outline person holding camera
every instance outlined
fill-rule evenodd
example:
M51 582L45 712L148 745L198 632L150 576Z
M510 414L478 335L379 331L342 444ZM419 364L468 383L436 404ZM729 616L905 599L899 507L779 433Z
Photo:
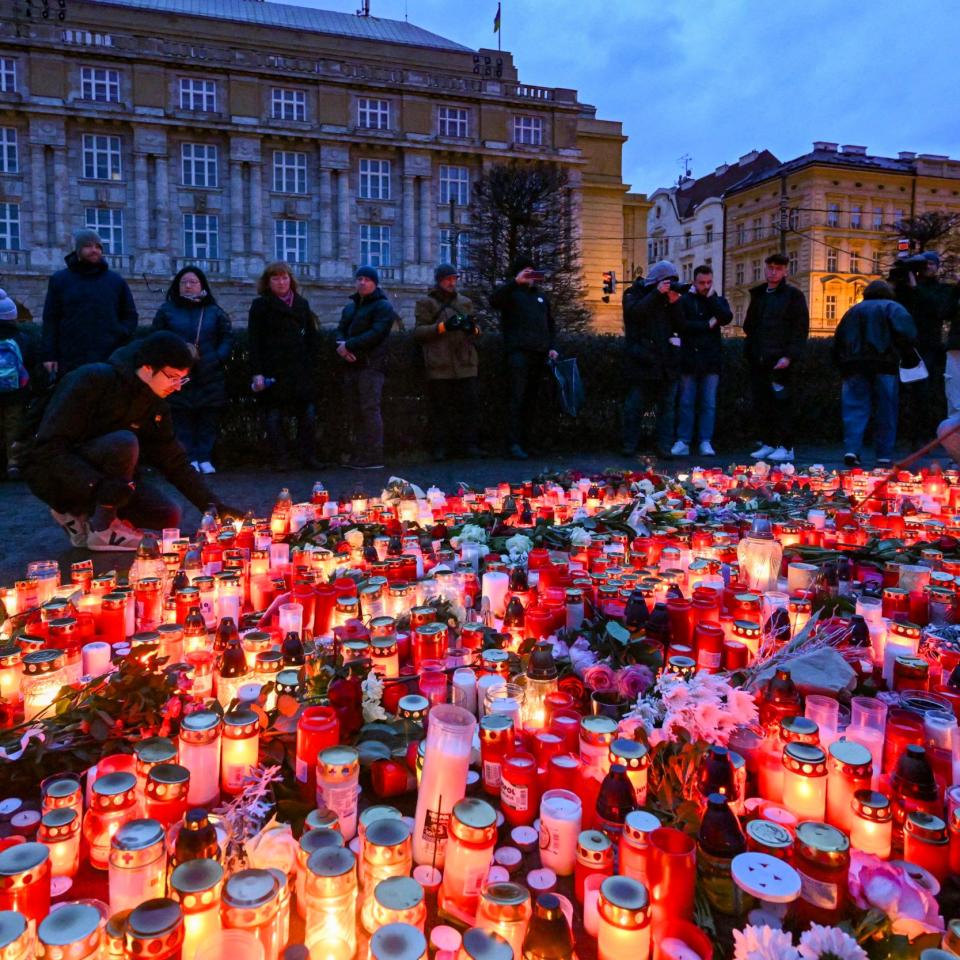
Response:
M546 373L548 360L557 360L555 323L549 298L539 285L544 279L544 273L535 269L533 259L520 255L511 264L509 273L514 277L496 289L490 297L490 305L500 312L509 387L509 416L507 426L509 454L513 459L526 460L531 425L536 422L536 411L542 381Z
M793 384L796 366L802 355L809 333L809 314L805 296L798 288L787 283L789 260L785 254L775 252L765 259L766 282L752 288L743 328L746 339L745 352L748 364L753 402L753 418L758 427L761 438L759 446L750 455L757 459L767 458L777 462L792 461L794 457Z
M679 302L688 285L680 283L678 270L670 261L662 260L652 266L641 287L634 283L624 296L623 307L627 365L628 390L623 409L622 438L622 452L624 456L634 456L639 446L644 408L652 401L656 406L655 443L657 455L662 459L671 459L680 368L681 330L684 320Z
M426 295L416 301L414 337L422 348L427 381L433 456L434 460L444 460L449 449L460 447L467 457L476 458L484 455L478 444L477 427L477 412L479 407L478 380L478 353L474 342L480 334L480 328L473 319L474 309L472 302L457 291L458 271L452 264L440 264L435 271L435 284Z

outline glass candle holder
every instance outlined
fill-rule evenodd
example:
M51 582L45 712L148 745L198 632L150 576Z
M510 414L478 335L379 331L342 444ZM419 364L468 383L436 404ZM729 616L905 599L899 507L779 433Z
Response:
M535 758L527 752L518 751L509 753L504 760L501 771L501 808L507 822L511 827L532 825L536 818L539 802L538 770Z
M650 833L648 864L649 888L654 920L657 924L668 916L688 920L693 920L696 879L696 840L691 836L673 827L660 827Z
M63 877L72 879L76 875L79 865L81 826L81 818L73 807L64 807L51 810L43 814L38 831L38 841L46 845L49 849L52 878Z
M253 681L264 687L268 684L275 684L277 676L283 667L283 658L280 650L268 650L257 655L254 671ZM276 708L276 693L273 689L266 697L264 708L268 712Z
M443 879L438 902L443 910L469 924L474 923L480 892L490 869L497 837L497 815L493 807L483 799L465 798L454 806L449 823Z
M306 900L306 937L308 941L325 942L341 940L346 943L351 957L355 954L357 941L356 926L357 892L356 859L350 849L333 847L316 851L309 859L307 865Z
M102 918L99 910L89 904L79 903L66 903L48 915L37 927L38 956L58 960L98 960L101 950L101 930Z
M10 715L8 720L11 726L13 723L13 716L21 697L22 657L20 649L15 646L2 646L0 650L0 700L5 702Z
M833 742L829 747L827 764L828 768L826 818L827 822L850 834L853 816L852 803L855 793L860 790L869 790L872 779L872 757L868 748L858 743L842 738Z
M166 827L181 820L187 811L190 779L190 771L185 766L174 763L163 763L155 766L149 771L144 792L144 810L147 817L157 821Z
M136 772L139 791L145 790L148 775L150 770L157 765L165 763L176 763L178 755L176 742L168 738L159 736L145 739L134 745L134 754L136 758Z
M412 628L411 634L413 661L415 670L419 671L422 663L427 660L445 660L448 644L448 630L446 624L434 621Z
M641 810L633 810L626 815L622 832L619 841L619 849L618 872L639 881L649 888L648 862L649 858L650 834L661 826L659 819L651 813Z
M650 911L647 891L643 884L629 877L621 876L610 876L601 883L598 901L598 960L621 960L626 957L648 960L650 952Z
M820 747L803 743L789 743L784 747L783 754L784 777L783 782L783 801L788 810L800 820L822 821L825 815L827 787L827 770L825 753Z
M241 793L251 770L258 763L260 723L258 715L251 710L241 707L226 713L223 718L223 735L221 747L221 787L226 794L235 795Z
M484 930L475 927L469 929L464 932L461 943L456 955L456 960L513 960L513 951L508 942L496 932Z
M921 867L931 873L940 883L944 883L949 873L949 838L946 823L941 817L921 811L913 811L907 815L904 825L904 860Z
M17 911L11 910L0 910L0 960L34 960L35 954L32 928L28 925L25 917Z
M112 838L109 859L109 893L111 913L133 908L146 900L162 897L166 891L166 856L165 835L162 825L155 820L145 819L134 819L121 825Z
M51 894L51 861L48 847L42 843L28 842L8 847L0 852L0 910L17 910L34 927L49 913Z
M184 716L181 721L179 737L179 762L191 772L188 793L188 805L211 808L219 804L220 794L221 744L222 721L219 714L211 710L199 710Z
M890 859L892 843L892 808L889 798L882 793L866 789L855 791L851 801L850 829L849 833L851 846L856 849L876 856L882 859Z
M326 748L336 746L339 742L339 719L335 710L329 706L309 706L304 709L299 717L297 727L295 773L302 795L313 798L316 794L316 766L319 753Z
M800 896L795 907L798 920L802 923L818 923L824 925L835 925L845 914L848 897L847 879L850 861L850 842L846 835L836 828L824 823L809 821L798 824L796 832L793 866L800 872L803 883Z
M477 911L476 928L496 933L509 943L516 957L523 957L522 947L532 914L531 896L529 890L519 884L508 882L500 882L487 885L481 892Z
M581 831L582 815L582 805L579 797L571 791L563 789L552 789L544 792L540 801L540 858L542 866L549 868L559 876L570 876L574 871L577 853L577 841Z
M427 943L424 934L415 927L404 923L393 923L378 929L371 938L369 948L369 960L424 960L427 956Z
M379 675L388 679L399 677L399 657L397 637L394 633L386 636L372 636L370 642L370 652L372 669Z
M127 917L125 929L125 957L149 957L153 960L177 960L181 957L184 933L183 916L179 904L169 898L157 898L143 903L132 910Z
M215 860L203 858L185 862L174 869L170 878L170 890L172 898L178 901L183 912L184 928L183 957L193 956L198 948L221 930L220 912L224 870Z
M345 847L345 841L341 834L333 827L327 826L321 828L309 829L302 835L298 843L297 854L297 875L296 880L297 912L301 918L305 917L306 905L306 890L307 864L310 856L318 850L330 847Z
M107 870L109 866L109 857L112 838L122 824L137 817L136 776L132 773L119 772L102 775L93 782L91 804L85 815L82 830L88 845L91 865L96 869Z
M609 770L609 758L610 746L617 737L617 722L610 717L598 715L583 717L580 724L580 756L584 764L584 773L600 782Z
M412 868L411 830L407 823L400 819L388 818L374 821L366 828L362 850L363 862L360 914L365 928L370 931L373 926L372 909L375 889L378 883L391 877L408 877Z
M43 649L24 654L22 662L22 676L20 689L23 700L24 722L30 722L39 714L50 707L65 682L65 667L66 659L63 651L54 649Z
M608 770L613 764L623 765L626 769L627 776L633 786L636 804L639 808L646 804L647 795L649 759L647 747L638 741L624 738L617 738L611 744L608 752L607 763Z
M384 926L393 923L403 923L414 926L423 931L426 918L426 902L423 887L410 876L394 876L381 881L375 886L371 913L372 927L367 929L369 934Z
M499 797L501 785L502 764L508 753L513 750L514 728L513 718L507 714L486 714L480 721L481 775L483 790L488 794Z
M575 894L579 903L584 904L584 883L591 874L608 875L613 874L613 849L610 839L603 833L597 830L585 830L580 833L577 843L576 863L574 870Z
M432 705L447 702L447 676L444 661L435 659L421 661L419 668L419 686L420 692Z
M277 960L282 946L280 924L280 883L272 871L261 869L243 869L228 877L222 889L221 910L221 921L224 929L240 929L248 931L256 936L263 948L264 960Z
M258 655L271 649L274 644L273 638L270 633L254 630L246 632L241 640L248 668L252 672L256 665L256 660Z
M357 790L359 778L359 754L352 748L344 746L328 747L319 754L317 765L317 807L325 806L337 815L338 828L346 841L352 839L357 829L357 813L358 801Z

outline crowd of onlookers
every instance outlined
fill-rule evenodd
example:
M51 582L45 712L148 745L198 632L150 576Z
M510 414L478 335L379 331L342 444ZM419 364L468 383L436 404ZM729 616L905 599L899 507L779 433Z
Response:
M136 515L140 524L170 517L173 502L135 480L138 462L150 460L198 506L212 497L201 476L214 473L214 449L227 396L226 365L235 343L231 322L199 266L185 265L173 278L147 337L136 340L138 312L126 281L108 266L98 234L86 229L78 233L65 267L50 278L40 333L17 323L17 305L0 290L0 430L9 478L24 477L77 541L95 533L122 539L117 517ZM960 322L957 287L940 281L937 253L900 260L888 281L874 280L840 321L833 338L832 358L842 378L841 405L846 463L859 465L864 436L872 418L877 465L893 462L902 381L910 404L911 443L928 441L941 419L930 378L944 375L949 417L960 415ZM654 408L654 451L661 457L712 457L724 329L733 317L708 265L695 268L692 283L681 283L675 266L664 259L628 287L623 296L626 365L622 417L622 453L639 452L645 412ZM262 410L272 461L282 468L317 465L315 386L321 360L320 324L288 263L274 262L260 275L248 319L250 389ZM752 289L743 328L757 446L751 455L776 461L793 460L798 377L810 326L805 296L787 280L788 258L777 252L766 258L766 280ZM478 326L473 303L458 290L458 269L445 263L436 268L434 285L416 302L414 337L423 352L432 456L483 457L478 428ZM349 465L364 470L383 465L382 401L388 336L399 318L373 267L363 265L355 272L355 291L342 309L336 333L337 374L351 419ZM493 291L489 305L500 314L508 413L503 432L510 457L525 460L540 392L557 350L557 329L542 273L528 256L511 263L509 280ZM285 426L292 421L297 429L292 443Z

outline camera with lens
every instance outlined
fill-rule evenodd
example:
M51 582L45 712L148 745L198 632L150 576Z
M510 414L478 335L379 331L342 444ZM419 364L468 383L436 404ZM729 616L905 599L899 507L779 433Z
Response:
M690 285L691 284L675 281L670 283L670 291L681 295L689 291Z
M888 278L890 282L895 282L906 280L909 274L913 273L916 277L924 272L929 261L921 255L914 255L916 256L905 257L895 260L890 269Z
M459 330L471 332L474 326L472 319L465 315L457 314L449 319L444 321L446 330L451 331Z

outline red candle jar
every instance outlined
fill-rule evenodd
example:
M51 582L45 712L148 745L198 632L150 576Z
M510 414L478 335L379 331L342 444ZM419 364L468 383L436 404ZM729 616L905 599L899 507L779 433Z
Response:
M445 660L448 644L448 631L445 624L437 622L429 622L412 628L411 633L413 661L415 669L419 670L424 660Z
M914 811L908 814L904 826L904 860L917 865L927 870L942 884L950 871L949 839L946 825L941 817L921 811Z
M609 876L614 873L614 855L613 846L606 834L596 830L584 830L578 836L576 852L576 861L574 871L574 886L576 899L582 905L584 901L584 885L587 878L594 874Z
M562 737L551 732L542 730L536 732L533 737L532 747L538 768L545 769L553 757L560 755L565 751L566 745Z
M795 905L797 920L804 924L816 923L828 926L834 926L845 916L848 896L847 880L850 862L849 838L840 830L821 822L805 821L797 826L793 865L800 872L802 883L801 894Z
M507 714L487 714L480 720L479 729L481 756L482 785L485 792L496 797L501 794L502 768L506 756L513 750L514 744L513 718Z
M526 636L536 639L544 639L550 635L553 621L553 612L547 607L537 605L529 607L524 611L525 615L524 624Z
M145 796L144 804L146 817L157 821L166 827L181 820L187 812L190 780L190 770L185 766L174 763L161 763L152 767L147 774L146 782L144 790Z
M564 691L557 690L547 694L544 700L546 725L549 727L555 713L560 710L573 710L574 706L574 699L572 695Z
M896 765L900 757L910 744L923 745L924 741L924 730L922 718L918 715L902 708L895 707L888 711L886 723L882 765L884 773L890 772Z
M691 646L693 637L693 607L691 599L680 597L668 597L667 602L667 608L671 631L671 644L676 645Z
M539 805L538 772L536 760L531 754L524 752L516 752L507 755L502 762L500 792L501 806L505 819L510 826L531 826L536 818Z
M112 645L122 643L126 635L125 605L126 599L125 594L117 593L110 593L103 596L98 621L98 628L100 636L104 641Z
M650 892L655 921L660 922L668 917L692 920L696 879L696 843L695 838L673 827L661 827L649 833L649 843L647 865Z
M741 670L747 666L749 659L749 649L745 644L737 640L730 640L723 641L723 650L722 665L724 670L729 671Z
M580 760L570 752L553 756L547 766L546 790L562 789L574 792L580 775ZM960 841L958 841L958 849L960 849ZM957 831L960 832L960 824Z
M574 709L562 708L555 711L550 723L550 731L562 738L564 752L579 754L580 748L580 726L581 716Z
M697 669L710 673L718 672L722 668L724 636L723 631L718 622L701 621L696 625L693 636Z
M0 852L0 910L17 910L31 923L38 924L49 913L51 892L51 866L49 849L45 844L37 842L27 842L8 847Z
M909 616L910 605L909 600L910 595L907 590L896 587L888 587L883 590L882 595L882 614L884 618L891 619L897 614L901 614L905 616Z
M316 770L318 754L324 749L338 745L340 741L340 725L338 716L333 706L309 706L302 711L297 726L295 772L301 795L309 800L316 796Z
M134 587L134 592L137 610L137 620L139 629L152 629L162 621L162 603L163 599L162 582L159 578L150 577L137 581Z
M315 636L328 636L331 630L332 620L337 598L337 590L333 584L317 584L314 588L314 610L313 631Z

